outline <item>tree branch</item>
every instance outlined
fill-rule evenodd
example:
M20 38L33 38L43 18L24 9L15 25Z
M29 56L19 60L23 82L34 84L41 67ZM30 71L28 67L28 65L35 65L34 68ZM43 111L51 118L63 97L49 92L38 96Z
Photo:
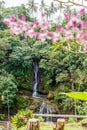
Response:
M68 0L68 1L57 0L53 0L55 1L66 4L71 4L77 6L81 6L85 8L87 8L87 6L83 5L83 2L82 4L76 3L73 1ZM86 1L87 1L87 0L84 0Z

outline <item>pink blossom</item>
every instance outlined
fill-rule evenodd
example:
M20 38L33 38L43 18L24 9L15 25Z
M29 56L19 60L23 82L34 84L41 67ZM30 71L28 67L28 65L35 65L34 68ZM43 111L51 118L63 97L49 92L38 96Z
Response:
M87 41L87 33L85 33L83 39Z
M52 40L52 42L55 42L59 39L57 37L53 37Z
M58 31L62 30L61 29L61 27L57 26L56 29Z
M55 33L51 31L47 33L49 34L47 35L53 36L54 34Z
M12 15L10 20L13 22L17 19L16 18L13 14L13 17Z
M67 30L65 34L65 39L64 37L65 41L69 40L73 40L74 38L72 33L71 30Z
M84 29L87 27L87 22L83 21L81 23L81 28Z
M65 29L63 27L59 30L63 33L65 33Z
M8 19L3 19L5 20L1 21L9 26L10 24L10 20Z
M46 34L42 33L44 34L39 34L38 39L42 41L45 41L46 39Z
M80 14L84 14L85 12L85 8L82 8L79 12Z
M70 20L66 25L66 27L65 25L66 29L70 29L72 27L76 27L78 25L76 24L81 24L81 20L76 16L73 16Z
M14 27L14 30L12 27L11 30L12 34L18 35L22 33L21 32L20 28Z
M22 20L16 18L13 16L12 15L11 19L4 19L3 22L7 24L11 31L12 35L17 35L21 34L25 36L25 38L29 37L31 38L36 37L37 39L38 40L43 41L47 40L51 40L51 42L55 42L59 40L66 41L64 42L71 41L76 41L78 43L83 43L84 47L84 51L85 49L87 52L87 32L86 30L87 26L87 22L80 19L79 15L77 16L74 15L74 13L72 13L70 18L68 18L68 14L64 14L65 18L68 19L67 22L67 24L62 27L61 26L55 27L55 31L51 31L52 29L52 25L50 23L46 22L39 22L37 21L33 22L29 22L25 21L26 19L26 18L23 14L20 16L24 16L20 19ZM85 9L81 9L80 12L80 14L83 14L84 10ZM80 25L79 27L77 26Z
M50 40L52 39L52 37L48 35L47 34L47 39Z
M24 21L23 21L19 19L17 19L17 24L19 25L23 24Z
M66 13L64 13L64 16L67 21L69 18L68 14Z
M44 18L45 17L45 13L41 13L41 17Z
M46 30L49 26L50 28L50 24L46 22L43 22L40 24L41 30Z
M40 24L38 23L40 22L37 21L33 22L33 25L37 26L36 27Z
M53 34L52 41L55 42L58 40L58 36L60 35L54 32Z
M56 27L56 29L59 33L60 32L64 33L65 31L66 30L62 27Z
M70 29L70 28L72 25L71 21L70 23L69 21L65 26L66 29Z
M72 21L73 28L74 27L78 26L77 25L76 21Z
M21 15L21 20L26 21L26 16L22 14Z
M40 33L41 32L33 32L33 36L38 36Z

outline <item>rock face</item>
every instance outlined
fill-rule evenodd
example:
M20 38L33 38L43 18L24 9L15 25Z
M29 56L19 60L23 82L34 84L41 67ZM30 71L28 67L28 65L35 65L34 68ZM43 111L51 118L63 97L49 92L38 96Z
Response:
M58 109L56 105L52 104L49 100L46 99L45 101L44 99L40 106L39 113L40 114L48 114L46 115L53 114L57 114L58 113ZM52 122L56 120L55 118L49 117L44 117L44 120L50 122Z
M32 98L32 103L29 108L30 110L32 110L34 113L40 113L40 114L56 114L59 113L59 111L57 105L55 105L53 104L47 99L46 98L42 98L43 97L35 99L35 98ZM41 108L41 107L43 107ZM44 102L44 103L43 103ZM42 110L41 110L42 109Z
M32 98L32 102L29 108L31 110L35 113L38 113L39 112L39 108L42 101L40 98L34 99L36 98Z
M35 90L36 92L41 94L45 94L44 87L44 82L43 78L44 80L43 76L43 72L41 68L40 70L38 63L39 65L39 63L38 59L33 59L33 61L32 70L33 74L32 77L33 75L32 80L32 84L31 89L34 93Z
M42 69L39 69L38 76L38 92L41 94L45 94L44 87L44 81L43 78L44 80L42 73L43 75Z
M47 114L55 114L59 113L59 111L57 105L56 105L52 103L48 100L45 100L46 106L51 112Z
M48 96L47 94L47 99L51 100L52 99L54 98L54 94L53 91L49 91Z

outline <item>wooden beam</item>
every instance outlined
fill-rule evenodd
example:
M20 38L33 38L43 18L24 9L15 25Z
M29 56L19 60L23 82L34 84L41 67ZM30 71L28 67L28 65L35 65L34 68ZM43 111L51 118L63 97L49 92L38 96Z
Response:
M80 118L87 118L87 116L83 115L66 115L54 114L34 114L35 117L62 117L69 118L67 117Z

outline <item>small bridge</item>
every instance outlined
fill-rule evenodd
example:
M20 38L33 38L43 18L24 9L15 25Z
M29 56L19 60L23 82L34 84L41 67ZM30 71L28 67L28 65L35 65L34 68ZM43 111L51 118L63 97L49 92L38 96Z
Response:
M0 121L0 130L12 130L11 123L7 121Z

